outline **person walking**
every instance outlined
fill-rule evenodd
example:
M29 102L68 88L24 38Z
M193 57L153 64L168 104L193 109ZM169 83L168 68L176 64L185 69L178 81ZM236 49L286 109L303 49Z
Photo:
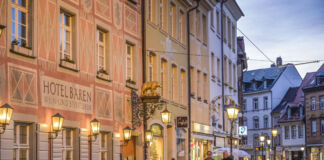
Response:
M223 159L221 160L233 160L233 158L228 156L228 154L226 150L224 153L223 151Z
M204 159L206 160L213 160L212 156L212 152L210 151L208 151L207 154L207 158Z

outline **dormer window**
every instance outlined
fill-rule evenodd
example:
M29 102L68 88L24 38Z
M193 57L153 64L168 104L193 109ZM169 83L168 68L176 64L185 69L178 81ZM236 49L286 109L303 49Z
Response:
M303 115L303 109L301 104L299 108L299 114L301 118Z
M263 84L264 82L264 89L268 88L267 87L267 80L264 80Z
M288 108L288 118L291 118L291 108Z

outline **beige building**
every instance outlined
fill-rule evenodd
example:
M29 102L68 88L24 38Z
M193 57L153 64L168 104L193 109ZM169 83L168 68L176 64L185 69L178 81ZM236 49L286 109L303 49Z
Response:
M180 160L188 159L188 132L187 128L180 128L176 126L176 121L177 117L187 117L188 113L188 107L187 56L187 39L186 35L187 31L186 18L186 12L190 6L190 2L183 0L147 0L145 4L145 46L145 82L157 81L163 85L160 91L163 99L166 100L167 104L162 110L156 110L152 118L148 120L147 129L153 131L153 140L149 147L148 156L149 159L170 159L174 158ZM165 107L172 113L171 125L163 124L161 120L161 111L163 111Z

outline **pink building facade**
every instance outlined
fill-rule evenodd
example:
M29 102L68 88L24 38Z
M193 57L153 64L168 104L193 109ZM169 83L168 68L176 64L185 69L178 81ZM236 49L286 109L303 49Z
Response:
M5 133L1 135L1 152L0 159L17 159L22 158L37 159L120 159L121 155L130 159L141 158L142 152L140 128L135 129L132 139L128 144L123 144L123 127L132 126L131 90L139 90L142 85L142 59L141 18L141 2L128 0L0 0L0 24L6 26L0 39L0 105L7 103L14 108L12 120ZM49 133L51 126L51 116L59 112L64 118L63 129L50 144ZM90 121L95 118L101 122L101 131L96 140L89 141L90 129Z

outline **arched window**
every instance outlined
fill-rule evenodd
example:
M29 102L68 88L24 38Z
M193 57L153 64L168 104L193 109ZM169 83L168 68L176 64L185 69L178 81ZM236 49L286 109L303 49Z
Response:
M157 124L152 124L151 127L151 131L153 135L152 142L150 146L151 147L150 158L153 159L164 159L163 156L164 152L163 147L164 146L163 141L163 127L161 125ZM154 157L156 158L153 158Z
M268 120L268 116L266 114L264 117L264 128L268 128L268 123L269 125Z
M253 116L253 127L256 129L260 128L259 127L259 117L255 116L254 118Z

